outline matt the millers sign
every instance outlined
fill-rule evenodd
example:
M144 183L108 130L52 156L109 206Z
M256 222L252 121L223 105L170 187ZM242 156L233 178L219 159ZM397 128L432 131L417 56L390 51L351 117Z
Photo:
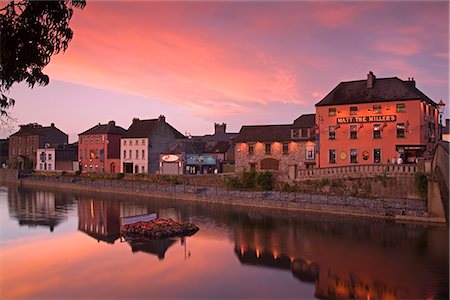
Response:
M396 120L396 115L381 115L377 116L366 116L346 117L341 117L337 118L337 124L355 123L359 123L380 122L395 122Z

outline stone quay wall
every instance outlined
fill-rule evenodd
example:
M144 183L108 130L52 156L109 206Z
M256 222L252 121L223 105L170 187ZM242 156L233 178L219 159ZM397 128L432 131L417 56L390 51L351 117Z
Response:
M70 190L90 192L142 196L153 198L174 199L245 206L297 210L307 212L325 213L352 216L424 221L428 218L426 201L414 199L386 198L368 198L347 196L319 195L291 192L269 191L243 191L212 187L182 184L178 185L166 184L157 184L146 182L106 179L91 179L79 177L70 177L38 176L34 175L18 180L19 184L24 186L50 188L61 190Z

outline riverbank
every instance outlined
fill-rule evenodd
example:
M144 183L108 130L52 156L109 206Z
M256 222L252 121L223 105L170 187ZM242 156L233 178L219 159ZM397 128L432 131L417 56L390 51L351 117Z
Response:
M178 184L158 184L146 182L112 179L94 179L64 176L57 177L35 176L29 176L15 181L20 185L26 187L36 187L48 189L80 191L108 194L133 195L151 198L172 199L252 207L284 209L312 213L331 214L345 216L388 219L402 221L441 223L446 219L428 217L426 201L410 199L388 198L377 198L371 199L362 197L327 195L318 195L303 193L275 191L243 191L212 187Z

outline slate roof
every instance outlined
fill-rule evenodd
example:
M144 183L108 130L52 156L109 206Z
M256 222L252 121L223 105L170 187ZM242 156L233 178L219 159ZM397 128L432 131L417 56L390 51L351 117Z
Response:
M291 124L286 124L284 125L262 125L242 126L240 131L235 140L237 142L264 142L287 141L291 141Z
M437 105L436 103L415 87L415 81L404 81L396 77L390 78L375 78L374 83L372 88L367 88L367 80L363 80L344 82L339 83L331 92L314 106L324 106L350 104L397 101L418 100L423 100L433 105Z
M65 133L53 125L54 126L48 126L44 127L44 126L38 124L34 124L34 126L21 125L21 127L18 132L15 133L10 136L19 136L38 135L42 136L51 132L52 131L58 131L66 135Z
M204 153L226 153L229 149L231 146L231 144L229 142L225 141L219 141L210 146L207 146L205 150L204 149Z
M144 138L149 137L152 133L154 129L159 122L163 122L167 126L168 126L174 134L176 139L182 139L187 138L173 127L169 124L159 119L148 119L146 120L140 120L134 121L123 136L123 138Z
M99 124L87 130L80 134L78 135L89 135L104 134L121 135L125 134L126 130L125 129L110 122L106 124Z
M315 114L305 114L303 115L302 115L293 122L292 128L311 128L315 126Z
M169 149L168 153L173 154L187 153L188 154L201 154L204 146L204 143L200 142L201 143L190 140L184 140L178 142Z

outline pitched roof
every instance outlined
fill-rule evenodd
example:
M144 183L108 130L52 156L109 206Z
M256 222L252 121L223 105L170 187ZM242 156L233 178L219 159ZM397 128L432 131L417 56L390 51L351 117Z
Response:
M190 154L201 154L202 152L203 145L204 143L199 144L199 143L192 140L183 140L178 142L170 148L168 153L173 154L185 153Z
M135 119L137 120L133 120L133 122L126 132L123 136L123 138L139 138L148 137L152 132L158 122L158 119L139 120Z
M295 128L311 128L315 126L315 114L306 114L302 115L294 121L292 127Z
M437 105L436 103L415 87L415 81L404 81L396 77L390 78L374 78L373 88L367 88L367 80L363 80L343 82L339 83L331 92L314 106L323 106L349 104L396 101L419 100L423 100L433 105Z
M45 135L51 132L52 131L58 131L66 135L65 133L56 127L55 127L53 123L51 124L53 125L44 127L42 125L36 124L21 125L19 131L11 135L12 136L19 136L38 135Z
M291 129L292 125L288 124L284 125L264 125L242 126L240 131L235 140L237 142L268 142L283 141L287 141L291 140Z
M116 126L114 121L110 121L109 123L105 124L99 124L87 130L80 134L78 135L87 135L104 134L121 135L125 134L126 130L120 126Z
M173 133L176 139L182 139L187 138L165 121L165 118L159 118L157 119L150 119L144 120L134 119L131 125L123 136L123 138L142 138L149 137L152 133L156 126L160 122L166 125Z

